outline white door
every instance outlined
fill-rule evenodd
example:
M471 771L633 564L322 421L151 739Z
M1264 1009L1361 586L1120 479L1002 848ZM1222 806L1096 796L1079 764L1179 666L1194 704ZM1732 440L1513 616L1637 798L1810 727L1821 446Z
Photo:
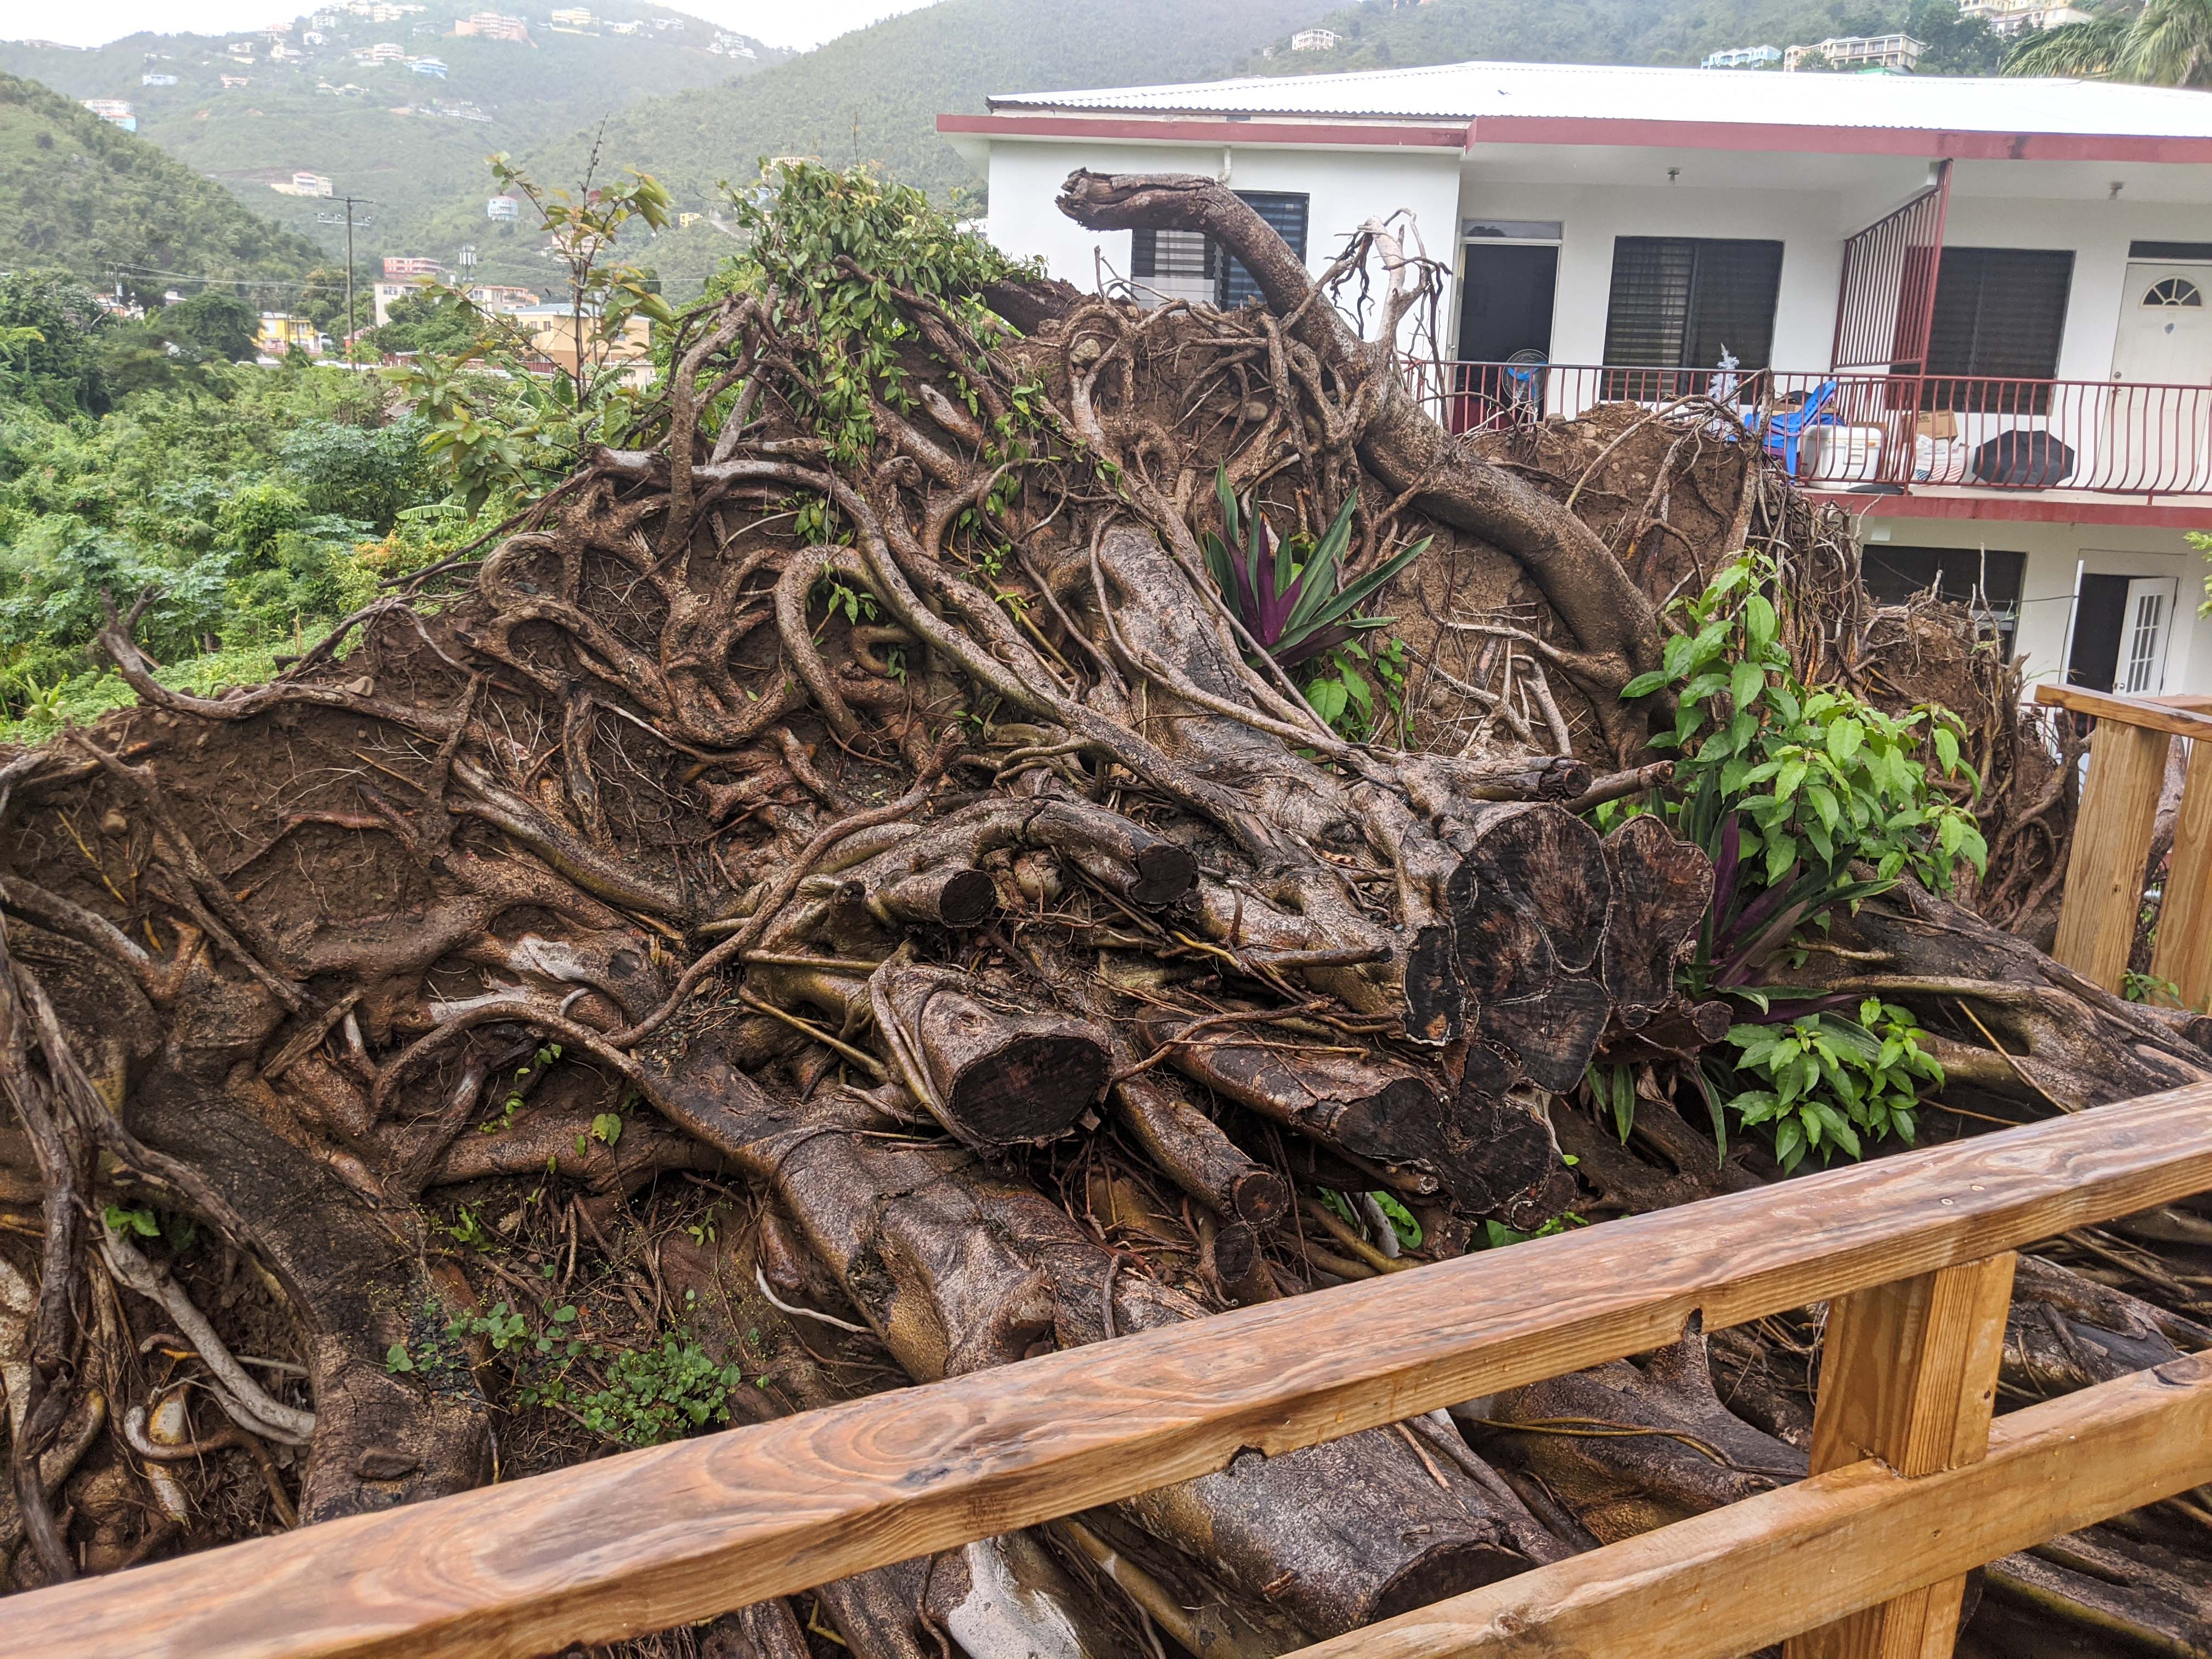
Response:
M2212 489L2212 266L2131 263L2127 266L2122 315L2116 340L2104 452L2094 468L2094 481L2103 488L2150 492L2190 492Z
M2125 696L2155 696L2163 693L2166 656L2174 608L2178 600L2178 577L2132 579L2129 583L2124 615L2120 653L2116 672L2116 690Z

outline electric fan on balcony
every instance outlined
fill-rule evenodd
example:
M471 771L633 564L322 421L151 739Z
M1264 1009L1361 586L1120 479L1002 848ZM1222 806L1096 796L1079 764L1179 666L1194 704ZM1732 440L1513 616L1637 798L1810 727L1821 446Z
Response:
M1543 407L1545 382L1549 357L1542 351L1526 349L1514 352L1505 362L1503 390L1510 418L1517 422L1540 420Z

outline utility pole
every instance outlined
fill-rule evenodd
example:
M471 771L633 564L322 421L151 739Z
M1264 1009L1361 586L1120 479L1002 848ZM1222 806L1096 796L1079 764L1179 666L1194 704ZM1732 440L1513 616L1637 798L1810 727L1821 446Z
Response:
M347 296L345 338L346 361L349 366L354 362L356 322L354 234L356 227L374 224L373 217L356 219L354 210L356 204L375 205L372 198L357 198L349 194L342 198L345 210L343 221L346 232L346 277ZM336 224L342 222L337 216L319 214L318 223Z

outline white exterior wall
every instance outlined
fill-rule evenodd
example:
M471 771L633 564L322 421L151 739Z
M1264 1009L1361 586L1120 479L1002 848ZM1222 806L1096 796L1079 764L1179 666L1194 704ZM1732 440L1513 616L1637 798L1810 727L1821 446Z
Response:
M2027 554L2015 651L2027 658L2030 680L2063 681L2077 566L2083 574L2175 578L2179 601L2170 626L2161 693L2212 693L2212 619L2197 615L2205 596L2206 561L2179 530L2111 525L1869 518L1861 522L1862 540L1899 546L1981 549Z
M1430 256L1457 265L1459 223L1468 217L1561 222L1563 229L1551 356L1559 364L1602 362L1614 239L1624 234L1763 238L1784 242L1771 361L1779 371L1820 371L1830 360L1844 238L1915 193L1924 164L1888 159L1776 156L1729 159L1658 151L1639 153L1632 171L1651 182L1622 182L1618 157L1525 157L1503 164L1455 153L1374 148L1340 150L994 140L990 143L988 234L1010 254L1044 256L1050 274L1090 291L1100 277L1129 274L1130 234L1088 233L1059 213L1053 202L1068 172L1183 171L1222 176L1235 188L1304 192L1311 197L1307 263L1317 273L1362 221L1405 207L1416 213ZM2077 561L2090 573L2177 578L2179 599L2166 657L2164 691L2212 693L2212 621L2197 617L2207 565L2179 529L2027 522L1995 516L1984 521L1867 516L1863 530L1899 545L2002 549L2027 555L2018 643L2033 678L2063 675ZM1945 234L1946 245L2075 249L2076 258L2057 375L2101 382L2110 375L2130 240L2212 242L2212 204L2035 198L2033 167L1990 163L1960 169L1973 195L1954 180ZM1723 176L1710 186L1665 182L1666 166L1679 160L1686 178ZM2156 184L2175 190L2180 169L2161 169ZM1456 329L1456 292L1446 307L1446 330ZM2145 169L2127 188L2142 194Z
M1089 292L1098 284L1102 253L1109 277L1130 274L1131 233L1085 231L1054 206L1061 182L1079 166L1097 172L1182 172L1223 179L1234 189L1310 195L1307 265L1318 275L1364 221L1405 209L1413 211L1431 256L1446 261L1455 258L1460 195L1460 157L1454 151L1370 149L1351 151L1152 144L1081 145L994 139L990 147L988 234L998 246L1016 256L1042 255L1050 274Z
M1698 189L1661 183L1655 187L1520 182L1492 177L1478 168L1468 173L1462 217L1562 222L1563 228L1551 359L1564 365L1602 363L1615 239L1620 236L1684 236L1778 240L1784 242L1771 367L1784 369L1817 369L1829 362L1844 238L1855 225L1838 226L1838 202L1831 196L1802 190Z
M2075 260L2057 378L2101 381L2109 378L2124 299L2124 282L2131 240L2212 242L2212 205L2166 202L2093 201L1961 196L1954 191L1948 209L1944 240L1947 246L2075 250Z

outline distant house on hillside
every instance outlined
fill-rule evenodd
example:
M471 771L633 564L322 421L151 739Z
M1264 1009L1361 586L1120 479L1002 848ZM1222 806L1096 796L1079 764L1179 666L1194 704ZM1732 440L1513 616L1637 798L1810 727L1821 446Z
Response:
M757 50L741 36L720 32L715 37L708 50L715 54L757 59Z
M466 291L467 298L482 311L496 314L512 313L541 305L541 298L535 291L518 287L497 285L471 286Z
M234 76L226 74L219 76L220 86L225 90L242 89L250 85L251 77L245 76ZM200 112L194 118L204 118L205 112Z
M1700 70L1486 63L1399 70L994 96L988 113L940 115L938 131L988 177L991 240L1088 289L1102 264L1139 301L1242 306L1259 294L1251 275L1201 233L1085 231L1053 204L1071 170L1224 175L1315 273L1369 220L1407 210L1447 276L1437 332L1408 369L1437 418L1455 432L1511 428L1617 403L1656 410L1685 397L1726 401L1807 491L1857 521L1869 588L1885 600L1929 587L1974 603L2031 675L2142 696L2212 692L2212 619L2196 615L2204 568L2184 532L2212 532L2212 105L2203 93L2091 81L1743 75L1722 88Z
M1700 67L1706 70L1764 69L1782 62L1784 55L1779 49L1768 45L1721 50L1707 55L1700 63Z
M587 8L575 7L553 9L549 17L550 26L554 32L580 33L593 32L599 21Z
M289 180L271 183L270 188L279 193L307 198L328 198L334 194L334 182L328 177L311 172L301 171L293 173Z
M1341 37L1335 32L1326 28L1314 27L1296 32L1291 38L1291 48L1295 52L1334 51L1340 44Z
M474 13L465 19L458 20L453 26L453 33L458 36L471 36L513 42L526 43L528 40L526 21L520 17L485 11Z
M1882 69L1911 71L1926 49L1925 43L1901 32L1873 36L1832 37L1810 46L1791 46L1784 54L1784 70L1796 71L1810 58L1818 55L1832 70Z
M400 63L405 56L404 49L398 42L380 42L365 48L357 49L354 54L357 62L370 65Z
M442 80L448 77L448 67L444 61L435 57L427 56L409 60L409 67L415 75Z
M88 99L81 100L82 106L104 120L130 131L137 131L137 122L134 106L127 101L110 99Z
M416 278L434 278L441 273L443 268L436 259L418 256L398 257L387 256L382 259L383 272L387 281Z
M2046 30L2089 20L2089 12L2059 0L1960 0L1960 10L1965 18L1981 18L1998 35L2009 38L2027 33Z
M497 195L488 199L485 210L487 219L499 222L514 222L519 219L520 204L519 198L506 195Z
M164 87L175 86L179 82L177 75L168 73L149 72L142 75L142 86Z

